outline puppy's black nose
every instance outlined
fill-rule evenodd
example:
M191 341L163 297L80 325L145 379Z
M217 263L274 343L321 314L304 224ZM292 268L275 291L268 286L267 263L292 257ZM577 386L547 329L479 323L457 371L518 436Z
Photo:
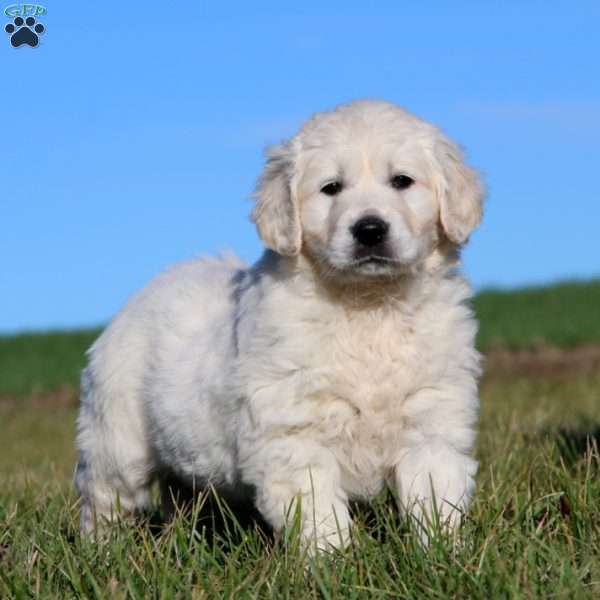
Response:
M389 228L389 224L378 217L370 216L362 218L351 227L351 232L355 240L362 245L368 247L373 247L383 242L387 235Z

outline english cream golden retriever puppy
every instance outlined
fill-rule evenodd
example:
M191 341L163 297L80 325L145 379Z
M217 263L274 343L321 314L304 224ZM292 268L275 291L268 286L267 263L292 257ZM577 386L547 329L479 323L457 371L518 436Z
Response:
M394 105L378 101L359 101L313 116L293 138L271 149L257 188L253 219L267 248L259 263L249 267L232 258L194 260L173 267L135 296L90 349L88 366L82 374L82 397L78 425L79 462L75 481L82 498L81 527L86 533L119 511L133 512L148 506L152 482L176 479L196 489L211 485L229 498L249 498L277 532L299 508L304 539L316 549L344 545L351 529L348 500L373 498L386 484L394 491L400 511L424 524L435 514L450 529L457 525L473 494L477 464L472 455L478 407L479 356L473 345L477 326L468 304L471 289L457 270L460 249L482 216L482 188L475 172L464 163L460 149L433 126Z

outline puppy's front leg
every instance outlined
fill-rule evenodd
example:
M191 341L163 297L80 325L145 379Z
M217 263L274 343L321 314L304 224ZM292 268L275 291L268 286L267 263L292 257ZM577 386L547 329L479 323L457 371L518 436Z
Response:
M299 436L284 436L261 441L244 464L244 478L255 486L257 508L277 532L293 523L296 513L300 510L301 535L309 550L326 550L335 547L343 547L349 539L350 518L346 495L340 485L340 472L335 458L327 449Z
M407 448L401 453L394 469L394 481L400 510L414 519L419 529L419 534L423 542L427 542L429 529L439 517L439 523L445 531L452 532L458 527L463 513L468 507L475 487L474 478L477 468L477 462L468 455L461 453L441 439L429 439L420 444Z
M472 456L472 448L475 437L473 426L476 420L477 408L476 394L468 392L461 394L459 390L444 391L438 390L436 394L430 390L417 394L408 401L406 408L412 426L402 434L403 443L397 455L393 470L393 482L400 510L417 522L422 542L427 543L429 527L438 519L444 531L453 532L460 523L462 515L469 506L475 487L475 477L477 470L477 462Z

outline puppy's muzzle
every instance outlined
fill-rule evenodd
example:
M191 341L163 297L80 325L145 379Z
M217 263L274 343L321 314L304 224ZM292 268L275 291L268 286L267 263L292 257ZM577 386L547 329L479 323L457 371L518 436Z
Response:
M356 222L350 229L350 231L355 241L355 246L354 259L361 263L366 262L377 262L386 261L391 258L391 252L387 242L390 228L389 223L376 216L365 216Z

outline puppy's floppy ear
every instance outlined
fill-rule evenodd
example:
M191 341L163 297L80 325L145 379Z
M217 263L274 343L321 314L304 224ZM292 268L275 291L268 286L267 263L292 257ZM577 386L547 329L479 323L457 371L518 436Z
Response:
M440 199L440 219L442 227L448 239L455 244L463 244L471 233L481 221L483 210L484 189L477 172L465 164L462 152L457 146L445 139L441 139L436 143L435 153L442 175L438 185L438 191Z
M302 234L299 210L295 189L295 161L290 141L285 143L269 148L267 152L267 161L254 194L257 203L251 217L253 221L257 226L259 234L266 246L280 254L288 256L296 256L301 252Z

